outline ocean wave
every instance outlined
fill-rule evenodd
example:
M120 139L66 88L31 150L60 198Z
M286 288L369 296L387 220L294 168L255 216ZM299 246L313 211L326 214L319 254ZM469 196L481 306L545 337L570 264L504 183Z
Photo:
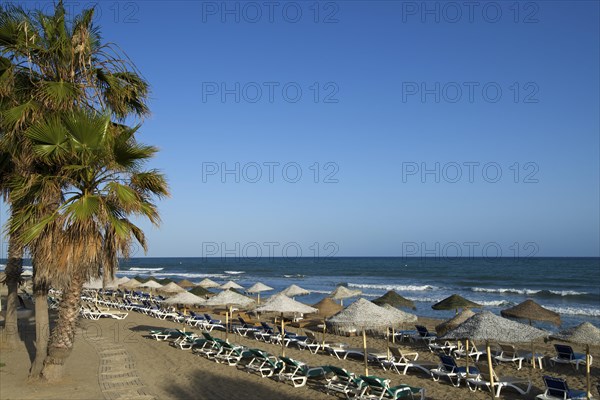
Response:
M470 290L475 292L494 293L505 293L526 295L531 296L535 295L542 296L557 296L561 297L572 296L587 296L591 294L587 292L581 292L570 290L542 290L526 289L504 288L485 288L475 287Z
M438 287L429 285L401 285L379 284L361 284L349 283L348 286L351 287L365 289L378 289L385 290L408 291L425 291L438 289Z
M171 278L175 276L180 277L187 279L202 278L200 279L208 278L223 279L227 279L231 277L229 275L221 274L199 273L189 273L167 272L161 272L149 274L145 274L144 271L136 271L126 270L124 271L118 271L117 274L122 276L149 275L153 277L164 278Z
M283 275L283 277L288 278L304 278L305 276L306 275L298 274L295 274L291 275Z
M246 272L244 271L225 271L224 270L225 274L234 275L244 274Z
M138 271L142 272L146 271L150 272L151 271L161 271L165 268L155 268L137 267L132 267L128 269L131 271Z
M547 308L560 314L574 315L591 316L596 317L600 317L600 309L596 308L586 307L572 307L550 306L544 306Z

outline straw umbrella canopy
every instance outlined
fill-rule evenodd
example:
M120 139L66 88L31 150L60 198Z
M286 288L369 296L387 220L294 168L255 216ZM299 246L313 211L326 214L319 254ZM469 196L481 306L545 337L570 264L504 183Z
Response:
M330 297L325 297L320 301L312 305L312 307L316 308L320 317L323 318L323 327L322 336L323 346L325 346L326 324L325 319L334 315L341 311L344 308Z
M248 289L247 288L246 292L251 293L257 293L257 303L260 304L260 293L264 291L268 291L273 290L273 288L260 282L257 282Z
M185 292L187 291L175 283L171 281L171 283L165 285L160 288L160 291L166 293L180 293Z
M154 280L150 280L144 283L142 283L137 287L143 288L158 289L163 287L164 286Z
M208 289L211 288L217 288L221 286L220 284L208 278L205 278L197 285Z
M198 296L203 296L212 295L213 293L204 287L198 286L195 287L188 291Z
M114 279L104 285L104 289L117 289L119 285L119 281L118 279Z
M482 308L482 305L478 304L467 299L457 294L454 294L433 305L431 309L438 310L456 310L456 314L458 314L458 309L461 308L465 309L474 308Z
M292 284L281 292L280 293L292 298L299 296L306 295L310 294L310 291L300 287L294 284Z
M560 314L547 309L530 299L529 299L513 307L501 311L501 315L504 317L528 320L531 326L531 321L544 321L552 323L558 326L561 322Z
M124 288L131 289L138 287L141 283L142 282L140 282L134 278L133 278L122 284L120 286Z
M320 317L326 318L330 317L340 312L343 308L342 306L334 301L330 297L326 297L318 302L312 305L312 307L316 308Z
M240 285L230 280L224 284L220 286L219 287L219 288L224 290L231 289L242 289L244 288Z
M267 302L255 309L256 312L277 312L281 314L281 334L284 335L285 331L285 324L283 316L284 313L313 313L318 311L317 309L292 299L284 294L280 293L269 298ZM281 340L282 348L282 356L285 356L285 351L284 340Z
M155 280L162 285L165 285L175 281L171 280L173 279L167 278L162 278L162 279Z
M387 310L393 315L397 322L391 326L396 326L399 324L416 322L418 319L416 315L401 310L388 304L385 304L381 307Z
M366 330L369 329L387 328L399 322L396 316L389 311L363 298L360 298L345 309L327 320L328 324L334 327L345 329L352 328L356 328L362 330L363 339L364 359L365 375L368 375L368 360L366 338Z
M231 306L237 306L247 308L254 304L256 302L254 300L231 290L225 290L207 300L203 303L205 306L212 307L224 306L227 307L226 318L226 340L227 340L229 328L229 315L231 311Z
M192 282L186 279L184 279L180 281L177 284L183 288L187 289L195 287L196 285Z
M117 283L117 285L121 285L129 281L131 279L125 276L120 278L119 278L114 281Z
M455 328L464 322L475 314L475 313L468 309L465 309L458 314L442 323L438 324L435 328L438 336L443 336L449 331Z
M343 299L354 297L358 296L362 294L362 290L355 290L349 289L342 285L340 285L336 287L336 288L330 295L331 298L335 300L340 300L340 304L343 308Z
M394 291L390 290L382 296L372 301L374 303L380 306L387 304L397 308L402 307L410 308L414 310L416 309L414 302L410 300L405 298Z
M180 304L184 306L184 313L183 311L184 316L187 315L187 306L203 304L206 300L202 298L184 290L184 291L176 294L170 297L163 302L165 304L175 305L176 304ZM183 327L183 331L185 331L185 321Z
M558 340L585 345L586 347L586 370L587 392L587 398L591 399L591 390L590 367L591 363L590 348L589 350L590 345L598 345L600 342L600 329L588 322L585 322L575 327L569 328L558 333L550 336L550 339Z
M492 399L494 398L494 392L493 371L489 341L502 341L514 343L521 343L530 342L536 339L548 336L548 332L514 321L495 315L488 311L484 311L476 314L455 328L444 335L441 339L459 340L464 339L485 341L490 379L490 391Z

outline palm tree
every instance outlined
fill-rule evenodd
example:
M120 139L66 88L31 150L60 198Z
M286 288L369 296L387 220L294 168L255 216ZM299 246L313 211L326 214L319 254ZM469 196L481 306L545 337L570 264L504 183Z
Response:
M19 240L24 244L31 247L38 262L50 265L46 275L52 283L63 290L63 297L59 307L57 324L52 333L42 373L43 378L54 380L62 376L64 362L72 349L83 283L91 276L99 276L99 266L114 268L120 256L127 256L132 242L137 240L146 250L146 242L142 230L129 220L130 216L147 218L152 224L159 225L160 219L154 200L168 195L166 180L157 170L142 170L143 164L157 152L156 148L137 143L133 137L137 129L111 123L109 116L77 111L61 118L44 119L25 132L31 142L33 151L42 163L47 166L46 172L33 173L26 177L14 177L9 184L13 198L28 203L12 216L10 223L11 232L21 232ZM46 202L58 188L60 192L60 200L56 207L48 207Z
M58 2L52 15L46 15L41 12L28 12L15 5L0 5L0 161L2 168L0 175L0 190L11 206L11 213L17 212L20 206L10 195L9 186L5 183L14 175L25 176L36 171L35 158L31 148L30 140L24 132L47 115L60 114L78 109L102 111L108 110L116 121L123 122L131 117L142 118L149 112L146 102L148 94L148 85L125 55L113 44L103 44L98 30L92 23L93 9L84 10L81 14L72 18L73 22L69 23L62 0ZM16 311L17 287L21 272L23 247L17 240L18 232L9 236L9 258L6 268L6 283L9 291L5 324L5 331L8 342L16 342L18 336ZM44 305L49 281L46 272L39 270L46 265L36 262L34 256L34 290L36 297L36 321L48 318ZM44 355L45 341L41 331L37 330L37 349ZM57 204L56 198L51 204Z

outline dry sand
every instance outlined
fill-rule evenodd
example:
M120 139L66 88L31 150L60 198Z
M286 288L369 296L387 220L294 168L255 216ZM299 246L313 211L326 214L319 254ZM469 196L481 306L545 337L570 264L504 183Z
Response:
M21 344L17 350L1 350L0 362L5 364L0 370L0 399L229 399L334 399L314 387L294 388L289 384L247 373L236 368L214 362L171 346L166 342L160 342L144 337L150 329L179 327L183 325L131 312L125 320L103 319L95 321L81 319L74 352L67 362L65 382L51 385L27 382L27 374L30 363L29 354L33 354L33 322L24 323L25 330ZM439 400L462 399L489 399L487 392L470 392L464 385L455 389L446 381L434 382L424 374L410 371L404 376L372 366L369 373L391 379L392 385L403 383L426 388L426 398ZM528 396L520 396L509 388L503 390L501 398L510 399L524 398L531 399L543 391L542 372L528 365L518 372L511 363L495 367L497 374L530 377L535 385ZM290 347L285 354L314 366L334 364L360 374L363 368L360 360L340 360L325 354L316 355ZM583 389L585 385L585 373L568 366L548 366L544 373L565 377L572 388ZM282 349L278 346L230 334L230 341L279 355ZM338 337L327 334L327 341L345 342L354 347L362 347L362 337ZM418 361L438 361L427 349L406 345L406 351L418 349L421 355ZM385 339L368 338L368 347L385 349ZM553 354L551 344L540 343L537 350ZM598 382L599 368L593 365L592 372L594 385ZM420 320L431 329L438 321ZM213 331L214 336L224 338L224 332ZM598 355L598 348L593 348L593 354Z

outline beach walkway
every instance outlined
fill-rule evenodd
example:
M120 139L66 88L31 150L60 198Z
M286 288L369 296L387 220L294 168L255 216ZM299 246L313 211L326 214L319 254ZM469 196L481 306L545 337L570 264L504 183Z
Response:
M126 349L120 345L112 341L105 337L98 336L87 338L89 344L93 346L96 350L100 360L99 365L99 382L100 388L106 400L154 400L155 398L141 380L136 369L135 362Z

